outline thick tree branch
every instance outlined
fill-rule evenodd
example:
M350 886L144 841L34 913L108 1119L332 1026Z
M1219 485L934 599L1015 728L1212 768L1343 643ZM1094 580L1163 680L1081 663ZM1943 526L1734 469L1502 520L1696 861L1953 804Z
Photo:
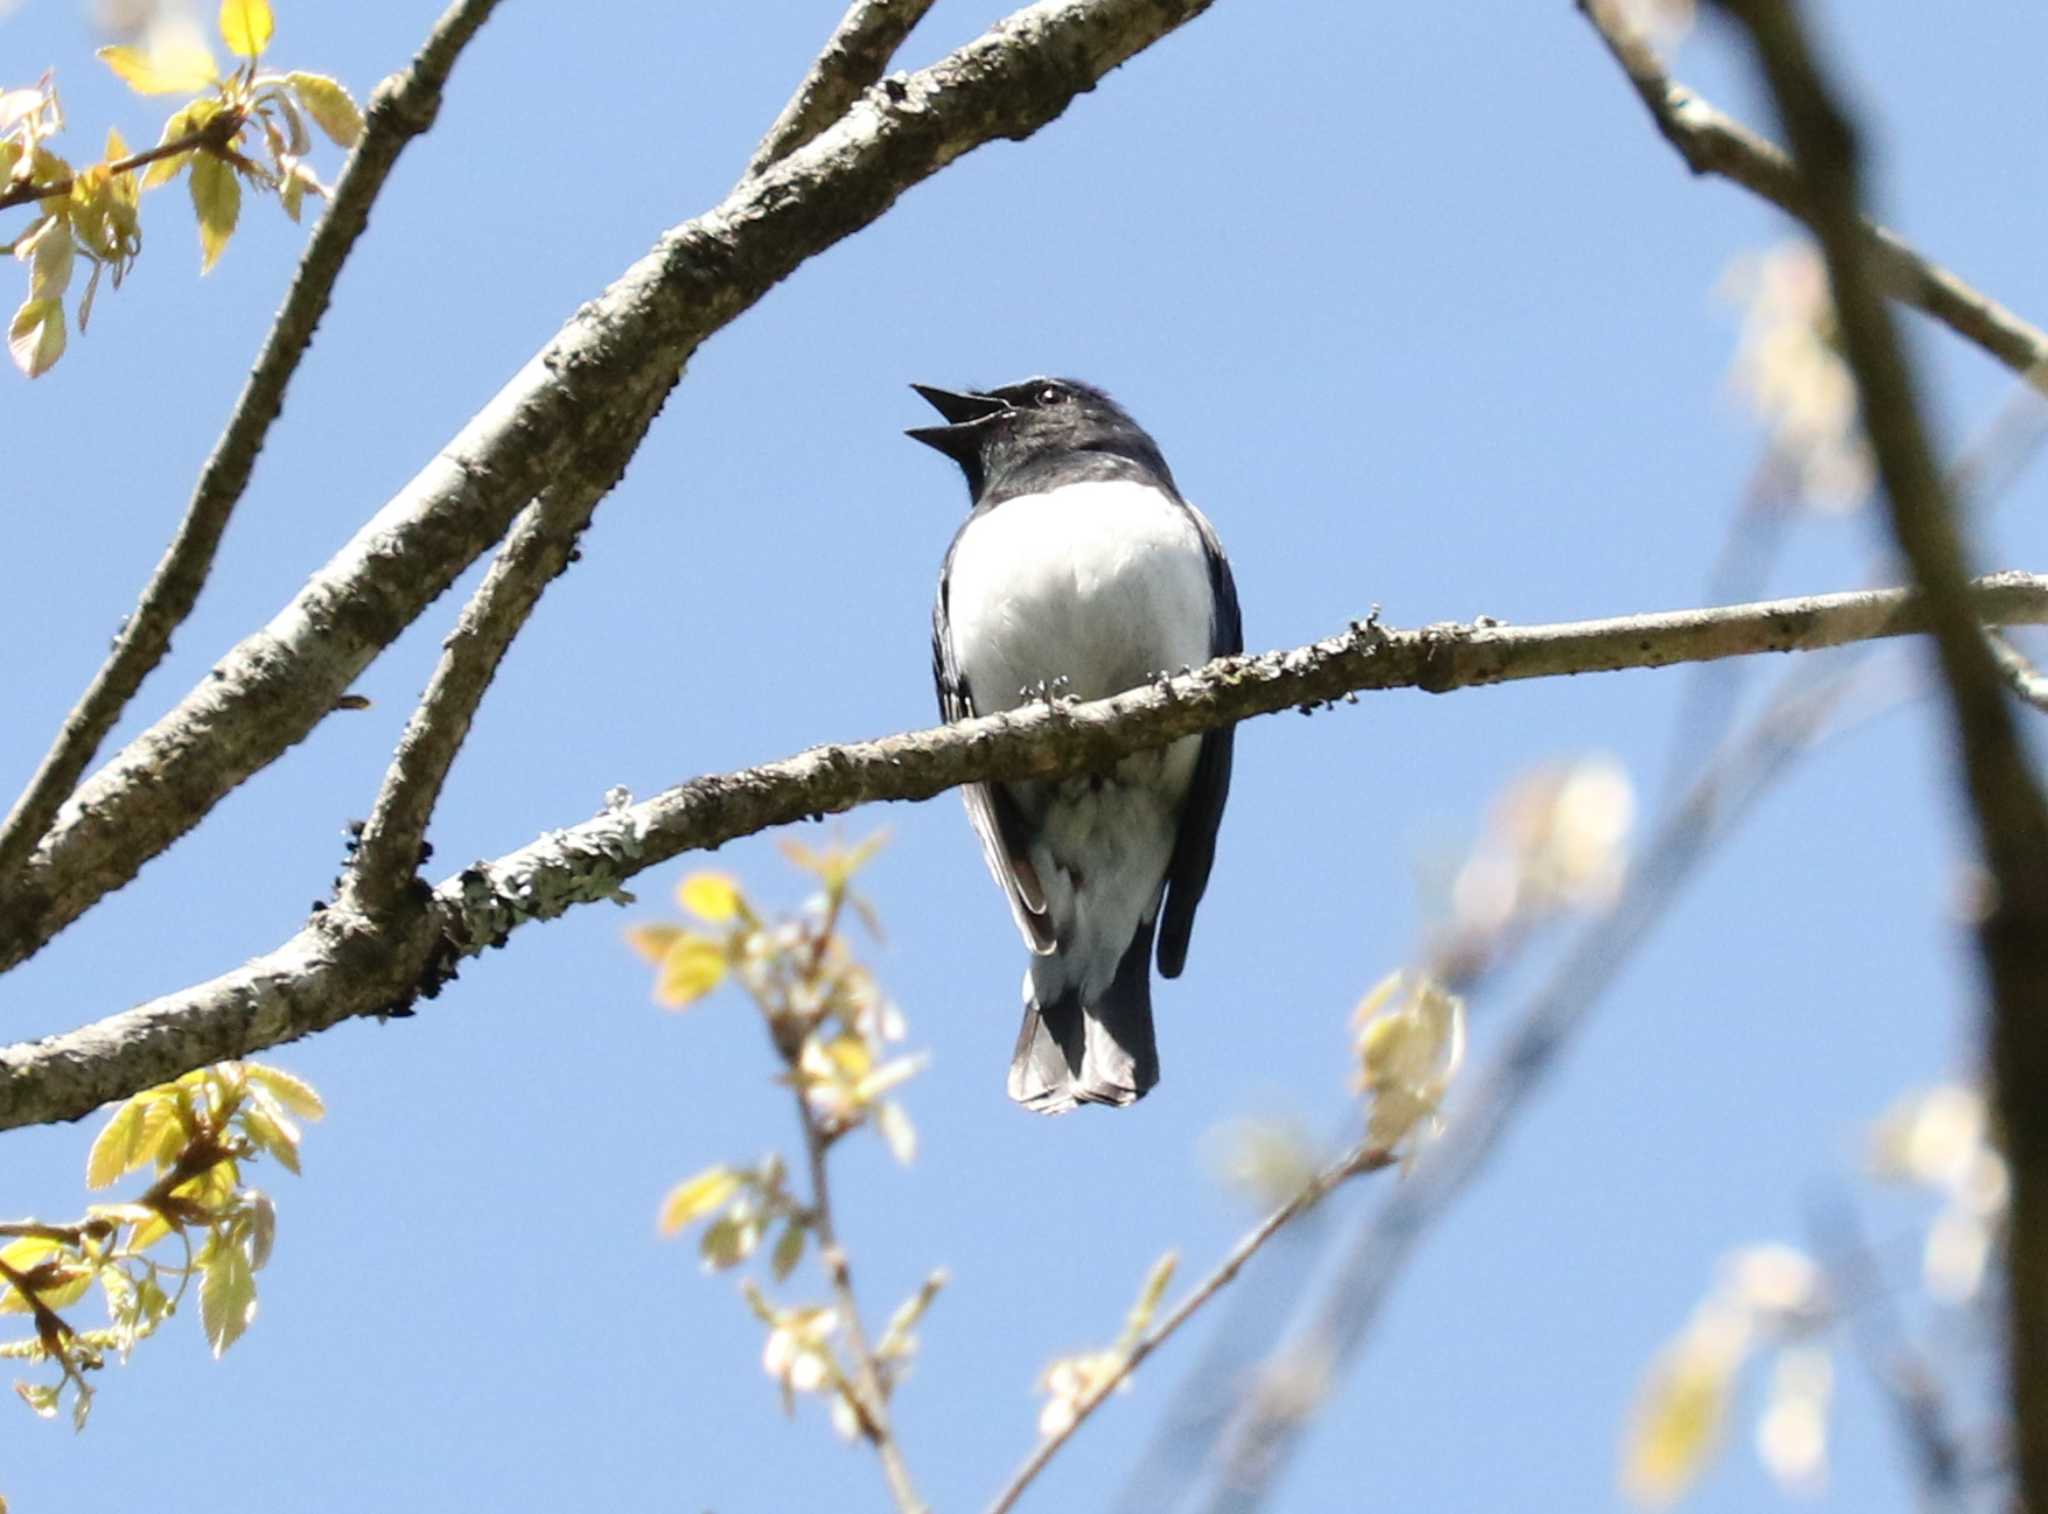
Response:
M1253 716L1325 704L1368 689L1421 688L1436 691L1532 677L1650 667L1753 651L1827 647L1925 629L1919 596L1894 589L1532 628L1444 625L1400 633L1362 621L1341 636L1300 648L1214 662L1200 670L1092 704L1027 709L852 745L824 747L737 773L699 778L636 805L622 797L595 820L549 834L492 862L476 864L441 884L426 903L371 920L351 909L329 908L279 949L234 971L66 1034L0 1048L0 1129L81 1118L109 1099L131 1095L196 1068L318 1032L354 1016L402 1012L419 996L436 993L462 959L505 942L516 928L598 900L624 901L627 880L680 854L714 847L773 827L881 801L921 800L968 782L1058 776L1108 765L1128 753ZM1973 601L1988 623L2048 623L2048 578L2001 574L1977 585Z
M307 735L368 663L507 530L514 516L581 454L630 453L692 352L806 260L878 218L904 191L988 140L1030 136L1117 65L1206 9L1211 0L1042 0L930 67L867 92L837 124L698 218L675 229L564 327L411 483L382 509L269 625L234 648L181 703L77 790L29 862L17 897L0 909L0 971L22 960L199 821L225 794Z
M367 224L372 206L406 144L433 125L443 89L461 50L489 16L498 0L459 0L440 19L409 68L382 83L370 101L363 137L348 159L221 437L204 466L180 526L99 672L64 722L57 738L0 829L0 900L10 901L24 865L145 677L160 663L203 588L228 521L244 492L271 425L281 411L287 387L328 307L341 268ZM136 157L137 164L161 153L154 150Z
M1883 301L1862 214L1860 153L1854 130L1815 59L1799 13L1781 0L1722 0L1749 33L1799 166L1830 277L1846 357L1857 379L1865 422L1882 476L1892 530L1922 587L1978 840L1995 885L1995 897L1978 933L1991 988L1991 1064L2013 1185L2008 1295L2012 1415L2022 1506L2048 1510L2048 1106L2040 1095L2048 1083L2048 808L2006 694L2003 677L1968 602L1966 554L1927 440L1910 364Z
M1620 0L1576 0L1621 68L1660 132L1695 174L1719 176L1746 188L1809 226L1816 226L1815 214L1792 161L1779 149L1668 76L1653 49L1630 20ZM2048 360L2048 335L1921 254L1893 232L1859 217L1855 225L1886 293L1932 317L2022 375L2039 381L2038 369Z
M878 82L905 38L929 9L934 0L854 0L798 88L762 140L742 177L742 182L759 175L839 120L863 92Z

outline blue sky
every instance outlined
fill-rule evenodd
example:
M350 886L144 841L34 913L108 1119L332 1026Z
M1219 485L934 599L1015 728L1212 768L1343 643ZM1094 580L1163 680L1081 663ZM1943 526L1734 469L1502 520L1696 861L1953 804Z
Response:
M1326 636L1377 602L1390 622L1568 619L1698 604L1759 444L1725 381L1737 323L1712 292L1729 259L1782 237L1782 218L1728 185L1688 177L1571 7L1220 3L1023 143L988 146L911 193L877 226L807 266L703 350L487 701L431 832L447 870L592 814L613 784L642 792L820 743L930 725L929 594L965 499L951 466L899 435L926 417L909 389L1067 372L1112 388L1149 427L1231 551L1253 648ZM647 876L634 911L591 910L524 934L408 1022L351 1025L272 1055L327 1095L300 1180L273 1173L282 1227L256 1327L218 1364L185 1319L107 1381L87 1433L0 1418L0 1489L17 1509L159 1506L882 1510L880 1476L808 1403L784 1422L735 1287L653 1232L660 1195L699 1167L796 1143L759 1027L735 997L674 1017L654 1008L621 927L666 916L679 865ZM1960 845L1943 741L1922 705L1819 751L1761 807L1622 975L1495 1165L1425 1246L1283 1488L1279 1508L1615 1508L1615 1438L1638 1374L1737 1243L1805 1236L1809 1204L1850 1181L1864 1125L1901 1091L1971 1063L1977 979L1949 907ZM1246 725L1218 862L1184 978L1158 990L1164 1083L1137 1109L1042 1122L1002 1097L1022 952L956 800L853 815L839 833L892 832L867 888L890 930L873 963L933 1062L907 1093L925 1148L908 1171L859 1138L842 1150L839 1205L867 1311L878 1320L934 1265L952 1271L895 1412L911 1466L938 1509L978 1508L1031 1445L1042 1364L1113 1338L1145 1268L1168 1247L1202 1270L1252 1219L1212 1176L1210 1132L1240 1115L1290 1112L1320 1131L1347 1118L1346 1014L1363 989L1412 953L1420 876L1473 836L1492 794L1531 764L1605 750L1654 790L1686 678L1666 671L1369 699L1331 714ZM841 7L838 4L506 6L462 62L438 126L403 159L265 453L202 603L122 730L132 735L274 610L573 311L668 227L723 195ZM49 378L8 382L2 778L24 778L158 555L281 292L303 234L260 204L207 280L184 203L148 201L144 260ZM328 884L457 604L451 596L361 680L374 709L337 717L0 988L10 1037L47 1034L213 974L287 937ZM2040 169L2042 19L1987 7L1845 7L1828 37L1872 126L1884 215L2022 314L2048 313ZM100 76L88 23L70 0L26 0L0 21L0 83L57 70L81 155L107 122L154 141L162 114ZM1200 1348L1199 1327L1081 1432L1025 1507L1106 1506ZM412 55L432 5L281 3L273 57L369 87ZM1845 1369L1829 1509L1911 1508L1904 1458L1859 1371ZM88 1130L10 1134L4 1212L75 1214ZM1868 513L1802 524L1771 584L1798 593L1858 584L1883 538ZM1915 324L1941 435L1965 436L2010 387L1990 359ZM1745 120L1767 121L1728 39L1710 28L1679 53L1678 73ZM2039 563L2038 483L2022 479L1979 556L1989 566ZM922 66L1003 14L996 2L942 0L900 60ZM796 902L800 884L763 836L719 855L759 898ZM1696 1495L1699 1510L1749 1510L1776 1496L1741 1450ZM1475 1003L1477 1057L1536 981L1533 963ZM1909 1251L1914 1210L1883 1206L1872 1227ZM1381 1178L1332 1205L1347 1225L1378 1201Z

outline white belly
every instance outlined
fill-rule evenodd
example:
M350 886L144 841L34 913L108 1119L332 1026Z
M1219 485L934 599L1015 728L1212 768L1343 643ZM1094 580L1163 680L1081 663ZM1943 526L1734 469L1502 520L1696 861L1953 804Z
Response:
M1046 494L1012 498L970 523L953 553L949 606L954 653L980 714L1012 708L1042 681L1068 680L1063 693L1080 700L1100 698L1145 682L1158 673L1208 661L1214 595L1201 539L1186 511L1147 486L1122 480L1073 484Z

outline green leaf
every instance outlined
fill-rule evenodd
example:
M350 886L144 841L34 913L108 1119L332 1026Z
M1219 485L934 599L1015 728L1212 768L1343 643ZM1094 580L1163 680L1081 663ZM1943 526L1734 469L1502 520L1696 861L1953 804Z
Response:
M48 371L65 351L66 331L61 303L53 299L29 299L18 309L10 325L8 336L9 353L18 368L29 378L35 378Z
M224 160L209 154L199 154L194 157L190 179L192 199L197 217L202 248L202 274L211 271L235 230L239 215L241 188L233 170Z
M276 1213L274 1205L267 1195L259 1192L253 1195L251 1204L250 1258L251 1270L261 1270L267 1263L274 1247L276 1224Z
M732 1168L720 1165L705 1170L673 1189L663 1203L658 1223L661 1234L672 1235L697 1219L720 1208L738 1192L743 1180Z
M700 1243L700 1250L708 1270L722 1270L745 1260L758 1243L761 1229L758 1218L726 1214L707 1229Z
M34 1384L17 1380L14 1385L15 1391L40 1418L51 1419L56 1416L61 1384L50 1385Z
M688 933L676 925L656 923L629 927L624 934L628 945L646 961L656 966L660 965L672 947Z
M261 1149L295 1175L299 1175L301 1171L298 1153L299 1130L280 1113L274 1114L253 1102L240 1112L239 1119L245 1130Z
M249 1258L240 1244L215 1238L202 1250L203 1273L200 1292L202 1323L216 1359L244 1333L257 1308L256 1290Z
M354 100L339 82L326 76L294 71L286 75L286 81L299 102L324 133L339 146L351 149L359 141L363 130L363 117Z
M230 51L243 58L252 59L259 57L269 42L274 31L274 19L267 0L222 0L219 15L219 25L222 37Z
M29 295L31 299L60 301L69 286L75 264L75 242L70 222L63 217L54 217L34 240Z

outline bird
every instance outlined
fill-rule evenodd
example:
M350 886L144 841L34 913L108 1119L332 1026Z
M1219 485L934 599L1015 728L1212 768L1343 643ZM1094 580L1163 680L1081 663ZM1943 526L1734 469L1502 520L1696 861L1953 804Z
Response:
M940 712L947 722L1009 710L1035 700L1098 700L1243 648L1240 608L1229 562L1209 521L1181 495L1157 442L1105 391L1072 378L1040 377L977 392L911 385L947 422L905 433L953 460L965 475L972 507L945 555L933 617L933 662ZM1160 1076L1149 983L1155 933L1160 974L1178 978L1185 964L1196 909L1208 883L1231 776L1233 729L1226 727L1121 759L1113 768L1056 780L967 785L966 810L1031 955L1023 983L1024 1014L1007 1079L1008 1097L1036 1113L1061 1114L1082 1105L1127 1106L1147 1094Z

